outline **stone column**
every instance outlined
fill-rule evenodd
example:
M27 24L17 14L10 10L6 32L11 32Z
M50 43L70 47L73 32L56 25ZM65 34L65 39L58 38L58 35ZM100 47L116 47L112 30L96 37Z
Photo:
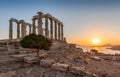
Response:
M42 17L43 13L42 12L38 12L39 17L38 20L38 34L39 34L43 35L43 31L42 24Z
M9 40L12 40L13 38L13 29L12 22L13 21L9 20Z
M57 40L57 22L55 21L54 20L55 26L54 30L55 34L54 32L55 40Z
M54 20L50 19L50 38L53 39L53 21Z
M26 35L27 30L26 32L26 26L27 28L25 21L24 24L24 38Z
M33 19L32 18L33 28L33 33L37 34L36 33L36 29L35 22L37 20Z
M32 32L31 30L32 26L29 26L29 34L33 33Z
M60 23L58 23L58 40L60 40Z
M25 24L24 20L22 20L22 37L23 39L26 35L26 22Z
M45 19L45 36L48 37L49 37L48 25L48 16L46 16Z
M24 26L22 21L21 28L21 38L25 37L24 36Z
M20 25L18 21L17 24L17 39L20 39Z
M64 35L63 28L63 24L61 24L61 40L64 40Z

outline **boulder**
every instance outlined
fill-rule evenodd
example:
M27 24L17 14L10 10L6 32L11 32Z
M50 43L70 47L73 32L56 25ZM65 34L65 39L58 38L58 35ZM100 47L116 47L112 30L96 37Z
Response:
M66 72L64 71L69 71L69 65L67 64L63 64L57 63L52 65L52 69L62 71Z
M42 59L44 60L40 60L40 66L47 67L51 67L54 62L55 64L55 61L53 60L48 60Z

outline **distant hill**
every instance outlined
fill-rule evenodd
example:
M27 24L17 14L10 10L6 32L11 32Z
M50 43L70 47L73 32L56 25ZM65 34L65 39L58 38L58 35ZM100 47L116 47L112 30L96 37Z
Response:
M113 46L109 49L116 50L120 50L120 45L116 45L114 46Z

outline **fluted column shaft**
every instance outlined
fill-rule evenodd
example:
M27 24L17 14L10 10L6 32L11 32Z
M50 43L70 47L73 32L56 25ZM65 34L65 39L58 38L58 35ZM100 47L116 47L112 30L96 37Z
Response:
M58 23L58 40L60 40L60 23Z
M31 28L33 27L29 26L29 34L31 34L32 33Z
M53 39L53 21L54 20L50 19L50 38Z
M26 35L26 24L23 20L22 25L22 37L23 39Z
M13 38L13 29L12 22L13 21L9 20L9 40L12 40Z
M17 39L20 39L20 25L21 24L17 23Z
M46 15L45 20L45 36L48 37L49 37L48 25L48 17Z
M36 29L35 22L37 20L33 19L32 18L33 28L33 33L37 34L36 33Z
M63 29L63 24L61 24L61 40L65 39L64 38L64 35L63 32L64 34Z
M54 21L55 22L55 26L54 30L55 34L54 32L55 40L57 40L57 23L58 22Z
M38 20L38 34L39 34L43 35L43 31L42 24L42 17L43 13L42 12L38 12L39 17Z

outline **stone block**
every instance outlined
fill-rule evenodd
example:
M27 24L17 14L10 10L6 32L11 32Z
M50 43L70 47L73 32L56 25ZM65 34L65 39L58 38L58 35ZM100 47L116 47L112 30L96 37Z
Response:
M40 60L40 66L47 67L51 67L54 62L55 64L55 61L53 60L48 60L42 59L44 60Z
M44 52L40 52L39 54L39 58L44 58L48 57L48 54Z
M91 58L97 61L101 61L101 58L97 57L98 56L95 56L91 57Z
M25 58L24 56L24 61L28 63L33 63L38 62L38 57L32 56L26 56Z
M69 71L72 73L79 75L85 73L82 71L85 71L85 67L83 66L79 67L75 67L73 66L69 68Z
M95 74L91 74L90 72L86 72L86 73L85 77L100 77Z
M69 71L69 65L67 64L63 64L57 63L52 65L52 69L62 71Z

